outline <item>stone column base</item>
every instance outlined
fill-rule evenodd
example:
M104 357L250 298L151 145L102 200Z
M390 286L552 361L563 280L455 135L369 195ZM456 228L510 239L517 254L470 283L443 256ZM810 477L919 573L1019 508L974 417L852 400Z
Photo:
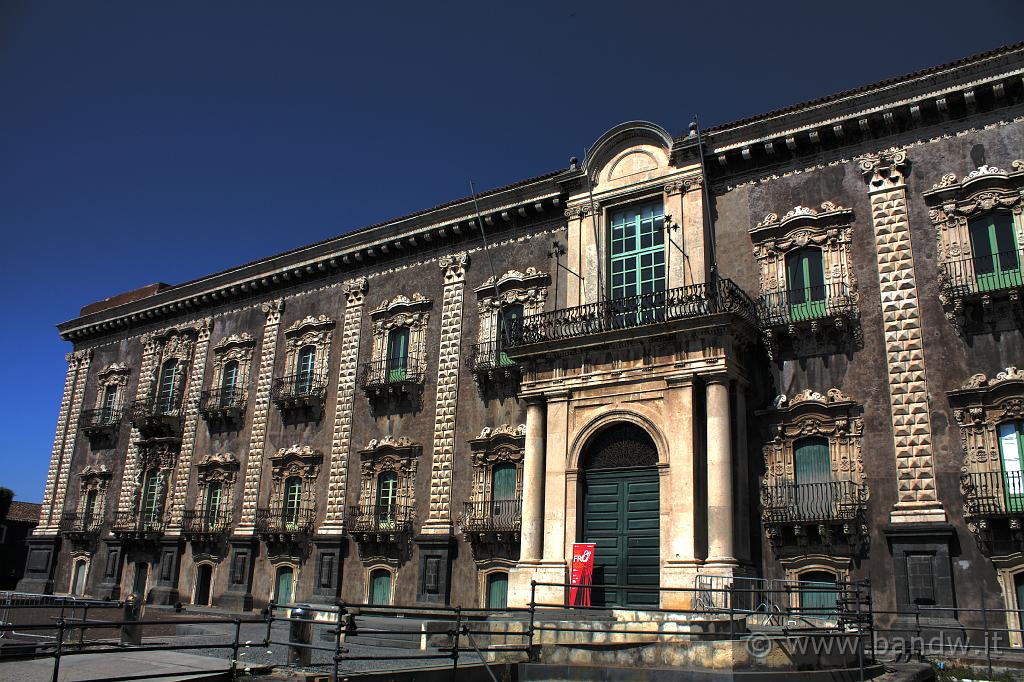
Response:
M524 608L530 606L531 594L531 582L566 584L569 578L567 564L563 562L531 562L518 564L510 571L508 591L508 606ZM561 607L568 599L568 588L550 585L538 585L534 593L536 602L545 606L537 608Z
M221 594L214 597L214 605L233 611L251 611L254 604L253 596L251 592L255 560L259 550L259 545L257 539L250 537L235 537L230 540L229 578L228 589Z
M450 535L430 534L425 533L416 537L414 541L419 549L419 570L417 578L416 602L427 604L449 604L450 590L451 552L454 538Z
M53 590L53 576L60 547L60 536L55 536L29 536L26 541L28 548L24 575L17 585L17 591L39 594L51 594Z
M155 573L155 585L149 590L148 603L159 605L173 605L180 600L178 586L182 541L180 537L166 537L159 545L158 560L153 568Z
M102 569L102 578L96 588L95 595L99 600L119 600L121 595L121 584L123 565L123 547L120 541L115 539L103 540L106 547L106 557Z
M682 588L678 591L671 590L661 592L660 597L661 608L689 610L694 606L694 592L697 577L703 565L700 560L695 559L690 561L672 561L664 563L661 569L661 588Z

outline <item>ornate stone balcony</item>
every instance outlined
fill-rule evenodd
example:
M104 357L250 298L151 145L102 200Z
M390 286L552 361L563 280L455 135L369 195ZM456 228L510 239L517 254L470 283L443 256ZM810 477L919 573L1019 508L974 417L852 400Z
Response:
M165 513L161 507L152 511L142 513L134 511L130 512L116 512L112 527L112 531L115 536L123 540L146 541L154 541L160 538L164 533L166 525Z
M404 365L391 359L363 363L360 368L359 385L369 398L408 393L418 388L423 384L425 375L425 363L422 357L415 355L409 355L406 359Z
M310 504L302 504L298 508L290 509L276 508L272 509L264 508L258 509L256 515L256 532L266 543L289 543L302 542L313 534L316 515L316 508Z
M392 504L394 505L367 504L350 507L350 514L352 518L351 529L356 541L362 543L397 543L410 534L415 514L412 505Z
M305 409L317 411L322 410L327 393L328 377L327 373L301 373L274 379L271 390L271 401L283 411L288 411Z
M180 437L182 425L182 413L180 407L180 400L176 395L169 399L161 398L152 398L133 402L130 411L131 423L140 433L143 438Z
M867 486L850 481L830 481L818 483L765 483L761 489L762 521L770 542L777 548L789 542L800 544L807 542L809 532L816 532L822 544L831 545L833 536L837 530L852 544L858 542L866 532L865 524L868 493Z
M92 544L100 533L103 523L103 519L101 514L86 515L75 512L65 512L62 516L60 524L60 533L74 545L79 546Z
M237 421L241 419L245 412L246 406L246 392L244 387L232 386L203 391L201 394L199 410L203 417L210 423L220 422Z
M213 540L225 534L230 527L232 520L231 509L224 508L215 511L203 509L195 510L187 510L183 513L182 526L182 532L185 537L195 542Z
M749 296L731 280L723 278L712 282L701 283L660 292L644 294L526 316L511 326L506 352L513 359L531 354L555 352L567 348L630 340L642 336L712 326L739 320L753 327L757 326L756 306Z
M93 445L104 445L111 444L115 440L123 420L124 410L119 406L114 408L106 408L83 410L79 418L79 427Z
M522 499L501 499L465 503L463 512L459 520L459 526L470 542L493 543L518 542L520 533L522 520Z
M469 367L474 374L479 387L483 391L490 387L501 384L515 384L520 380L522 371L519 363L511 359L505 351L504 345L496 341L473 344L469 358Z
M997 315L993 308L998 304L1010 311L1012 315L1000 315L1008 322L1012 322L1019 326L1024 325L1024 276L1021 269L1024 264L1024 249L1001 253L949 260L941 264L940 277L940 300L949 319L963 329L972 328Z
M813 352L817 347L836 346L847 340L860 344L861 338L858 308L858 297L845 283L837 282L821 286L790 290L782 290L761 295L757 302L757 315L768 348L774 355L783 343L800 355Z

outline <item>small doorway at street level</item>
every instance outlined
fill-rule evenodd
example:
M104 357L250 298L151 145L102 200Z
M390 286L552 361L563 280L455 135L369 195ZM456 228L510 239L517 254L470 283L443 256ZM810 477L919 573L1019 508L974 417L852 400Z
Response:
M149 563L140 561L135 563L135 567L132 588L132 593L138 597L140 603L146 603L146 591L148 582L149 568Z
M598 606L659 607L659 594L656 588L660 585L660 492L657 447L646 431L630 422L607 426L592 437L581 456L582 518L578 526L579 541L595 543L591 605Z
M212 575L213 567L209 564L199 564L196 568L196 578L193 604L201 606L210 606Z

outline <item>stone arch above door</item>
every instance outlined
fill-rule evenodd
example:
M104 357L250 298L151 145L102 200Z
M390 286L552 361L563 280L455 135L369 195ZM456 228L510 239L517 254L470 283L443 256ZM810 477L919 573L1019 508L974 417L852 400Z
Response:
M583 469L583 457L592 441L603 430L623 424L629 424L640 429L649 437L655 448L657 460L650 465L668 465L668 441L661 429L657 426L655 414L643 414L639 411L616 409L601 414L594 418L576 433L568 450L568 469Z

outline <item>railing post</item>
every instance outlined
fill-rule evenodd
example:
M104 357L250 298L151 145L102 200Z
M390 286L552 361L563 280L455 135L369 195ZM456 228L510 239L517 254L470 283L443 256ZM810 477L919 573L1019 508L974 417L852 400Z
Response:
M981 593L981 603L984 634L984 642L988 673L988 680L993 679L992 672L991 647L989 645L990 635L988 627L986 590L982 584Z
M338 616L337 627L335 633L335 649L333 659L333 671L332 682L338 682L339 667L342 656L342 633L347 631L349 615L343 601L339 599L335 602L338 609Z
M455 607L456 620L455 627L452 638L452 660L451 681L456 682L458 674L459 642L459 638L461 626L461 607Z
M58 682L59 678L59 674L60 660L62 653L64 634L64 608L62 604L61 610L61 614L58 620L58 634L56 646L54 654L54 664L52 674L52 682Z
M533 652L535 625L535 615L536 611L535 596L536 581L531 579L531 589L529 605L529 612L530 616L528 631L528 661L533 661Z
M140 646L142 642L141 631L141 626L137 625L140 615L140 610L139 597L133 593L128 596L124 603L123 610L123 622L121 627L120 640L122 645Z
M235 626L234 631L234 638L232 648L232 656L230 672L231 678L232 680L237 679L237 672L239 652L241 620L236 617L233 622Z
M304 621L310 620L309 605L300 604L291 610L289 634L289 644L298 644L302 646L289 646L288 661L289 665L308 667L311 663L312 651L309 647L312 643L312 624Z

